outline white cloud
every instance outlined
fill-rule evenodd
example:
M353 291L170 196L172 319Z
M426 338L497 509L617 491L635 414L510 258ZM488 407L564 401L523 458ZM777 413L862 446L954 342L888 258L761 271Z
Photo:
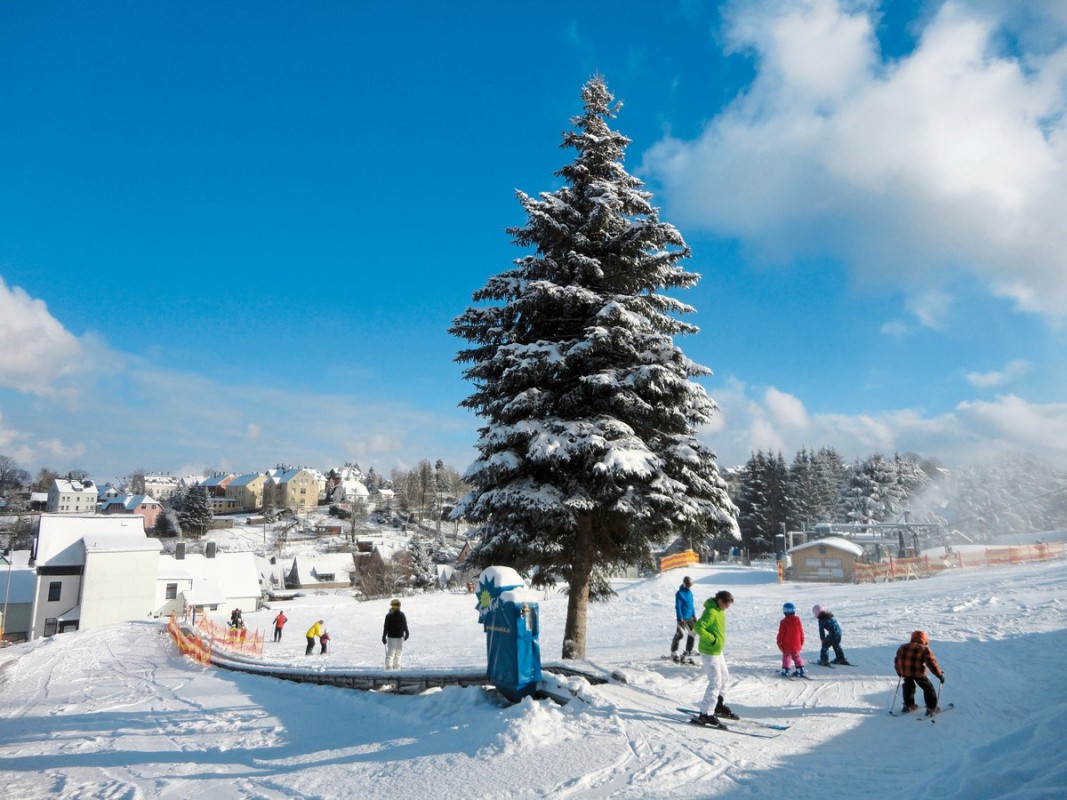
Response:
M49 312L44 301L32 298L20 287L9 288L0 276L0 388L7 388L42 396L55 396L63 391L58 387L61 379L90 368L90 348L64 328Z
M944 291L927 291L909 298L905 303L908 309L924 327L939 330L944 328L953 303L953 297Z
M984 373L972 372L967 374L966 378L971 385L977 388L994 388L1014 381L1028 374L1032 367L1031 362L1024 360L1015 360L1010 362L1001 370Z
M1067 454L1067 403L1034 405L1014 395L1009 395L990 402L981 401L961 403L958 408L959 414L975 432L988 441L1032 453L1062 464Z
M772 420L787 428L804 429L808 427L809 423L803 403L795 396L778 390L772 387L766 391L764 398L765 405Z
M700 432L717 454L720 465L727 467L743 464L754 450L782 451L788 460L798 449L833 446L846 460L868 456L874 453L915 452L955 466L990 458L999 452L1031 452L1060 467L1067 468L1067 404L1036 404L1011 395L992 402L961 402L952 412L929 417L914 409L898 409L865 414L810 413L797 398L775 389L761 391L762 400L752 398L755 389L735 380L713 395L720 408L724 424ZM788 398L789 414L782 414L782 398Z
M898 284L907 291L934 290L962 273L978 279L991 293L1012 298L1021 309L1067 315L1067 134L1067 24L1050 14L1039 21L1047 28L1060 25L1054 49L1006 55L996 49L1004 37L1026 46L1038 40L1033 36L1001 37L1011 4L948 2L927 22L915 51L890 64L882 61L873 27L873 12L862 4L831 0L798 0L794 2L739 2L733 6L728 34L734 48L754 53L757 73L753 83L692 142L667 137L647 152L642 170L659 184L675 222L738 238L764 260L788 260L808 255L841 258L861 280ZM913 310L925 325L939 326L947 309L920 303Z
M56 438L39 440L36 444L39 451L51 458L57 458L65 460L76 459L82 457L86 451L85 445L81 443L67 444Z

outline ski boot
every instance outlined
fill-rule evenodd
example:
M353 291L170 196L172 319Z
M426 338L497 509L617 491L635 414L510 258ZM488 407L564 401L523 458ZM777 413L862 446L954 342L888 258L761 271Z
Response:
M681 663L681 659L676 651L672 651L670 655L671 661L675 663Z
M800 678L806 677L804 667L797 667L792 674L794 678L795 677L802 677Z
M905 714L914 712L914 711L918 710L917 704L912 704L910 705L904 705L901 710L901 714Z
M695 721L703 725L715 727L721 727L721 724L714 714L709 715L702 713L693 718Z
M715 717L723 717L729 719L739 719L739 716L732 711L729 707L724 704L723 696L719 695L716 707L713 713Z
M693 651L686 651L682 653L681 660L683 663L692 664L698 663L695 660Z
M830 660L826 657L821 657L818 662L819 665L824 666L830 666L831 664Z
M836 658L831 662L831 664L851 666L851 665L847 658L842 657L840 658Z
M782 677L788 677L790 676L790 672L787 668L783 668L780 673Z

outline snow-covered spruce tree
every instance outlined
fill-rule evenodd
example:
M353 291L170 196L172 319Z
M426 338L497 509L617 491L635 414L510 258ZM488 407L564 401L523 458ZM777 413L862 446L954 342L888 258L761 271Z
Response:
M182 531L188 536L203 537L213 520L213 516L206 488L201 486L192 486L186 493L182 507L178 512L178 516Z
M661 220L641 182L627 173L621 163L629 139L608 127L618 108L603 79L596 75L583 88L584 113L572 119L574 130L563 133L563 146L576 150L576 159L557 173L566 185L537 199L516 193L527 215L526 225L508 230L518 246L534 249L472 296L476 304L456 319L449 331L472 344L456 356L476 390L462 403L484 419L477 445L479 456L463 478L473 487L452 512L477 524L478 543L470 557L471 566L508 565L527 574L534 587L567 582L569 599L562 652L565 659L585 657L587 602L610 595L609 576L623 566L650 563L653 550L686 530L699 534L736 529L735 512L710 449L696 438L696 427L709 421L717 407L693 378L710 372L686 358L672 337L698 331L677 318L693 309L659 291L692 287L700 277L677 266L690 252L677 229Z

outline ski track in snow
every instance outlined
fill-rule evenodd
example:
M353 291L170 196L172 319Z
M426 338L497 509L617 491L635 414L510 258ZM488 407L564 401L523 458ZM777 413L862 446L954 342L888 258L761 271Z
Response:
M726 699L744 718L792 725L784 732L739 725L777 738L756 738L692 726L675 708L696 706L706 685L700 667L676 665L663 659L673 632L673 594L682 573L620 584L617 598L590 608L589 664L623 673L629 682L591 685L581 678L559 679L578 698L565 706L530 699L505 708L486 690L451 687L411 696L359 692L215 670L180 657L157 623L131 623L54 637L0 651L0 769L7 798L223 798L543 798L740 797L905 794L912 798L1060 797L1067 782L1061 743L1067 724L1067 562L952 572L928 580L876 585L778 584L769 570L726 565L691 567L698 602L726 587L738 598L728 614L727 657L732 675ZM288 634L285 645L267 645L264 659L287 665L379 667L378 633L385 606L326 595L287 607L298 635L303 619L326 615L337 646L328 658L303 658L303 636ZM469 666L485 656L470 595L438 594L404 600L413 630L404 664L415 667ZM941 695L957 709L931 726L887 715L891 701L900 706L892 654L916 627L926 630L948 678ZM774 638L785 600L796 603L805 626L807 661L817 660L817 630L809 610L817 602L834 612L844 628L843 649L857 667L809 668L813 681L781 679ZM549 662L561 641L566 597L552 592L541 603L542 647ZM246 613L250 625L266 629L273 611Z

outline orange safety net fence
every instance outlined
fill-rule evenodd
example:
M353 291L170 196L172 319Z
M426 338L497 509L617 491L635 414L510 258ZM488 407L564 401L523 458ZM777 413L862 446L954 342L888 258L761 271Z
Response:
M249 655L261 657L264 643L264 634L257 628L253 633L244 628L235 628L213 622L205 616L201 616L197 622L197 627L217 646Z
M167 631L183 655L188 655L199 663L206 664L210 662L212 645L210 641L196 633L186 634L181 628L174 614L172 612L167 625Z
M699 556L694 550L687 550L661 558L659 562L660 573L673 569L693 564L699 563Z
M857 563L854 568L853 578L856 583L891 581L925 577L953 568L972 568L1029 563L1060 558L1065 556L1065 546L1062 541L1042 544L958 550L936 556L927 555L910 558L890 558L885 562L874 564Z

